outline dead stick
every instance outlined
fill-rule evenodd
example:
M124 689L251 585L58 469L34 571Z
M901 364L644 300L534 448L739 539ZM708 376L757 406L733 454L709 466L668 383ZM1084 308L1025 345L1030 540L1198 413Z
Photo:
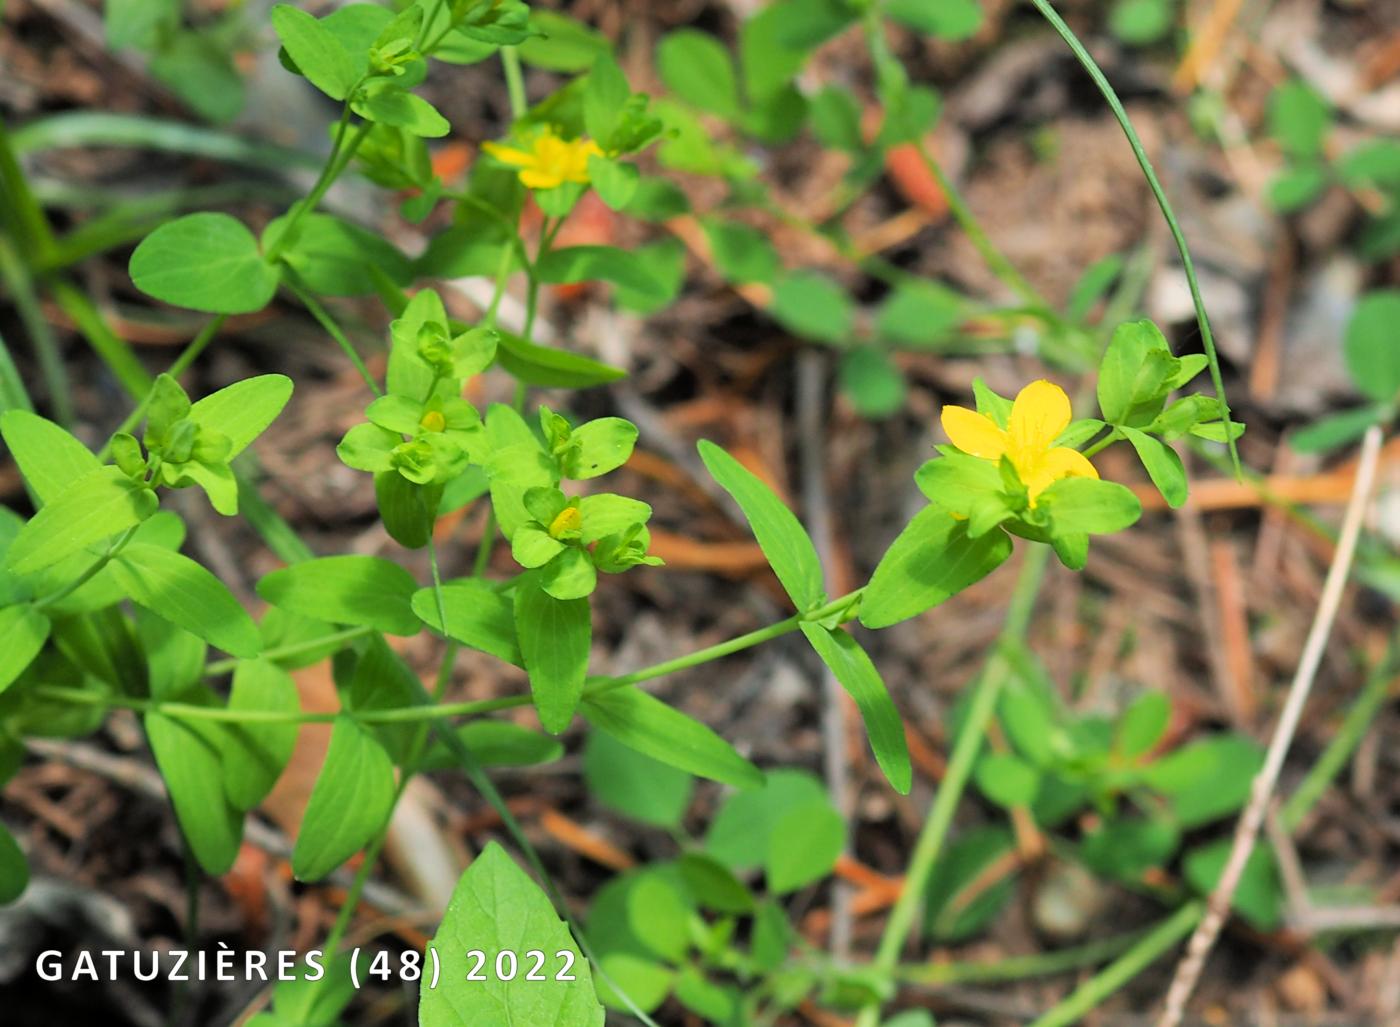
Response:
M1226 919L1234 893L1253 848L1287 751L1293 738L1339 608L1375 475L1380 450L1381 430L1373 426L1365 436L1353 491L1345 514L1336 553L1325 580L1322 596L1282 713L1271 740L1265 761L1252 785L1250 799L1238 823L1228 861L1174 976L1157 1027L1178 1027L1210 951Z

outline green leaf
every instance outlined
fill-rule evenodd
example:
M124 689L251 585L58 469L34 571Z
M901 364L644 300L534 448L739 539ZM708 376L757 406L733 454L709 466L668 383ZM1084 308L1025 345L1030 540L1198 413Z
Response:
M499 331L497 361L505 371L527 384L547 388L584 388L620 380L628 376L626 371L565 350L538 346L508 332Z
M0 693L8 688L33 661L38 655L49 635L51 627L49 619L30 605L16 605L0 609Z
M1136 426L1150 422L1163 408L1177 365L1160 330L1154 323L1146 319L1119 325L1115 330L1100 365L1097 393L1104 420L1111 424Z
M1360 438L1371 425L1381 423L1388 417L1389 409L1380 405L1368 405L1325 417L1289 436L1289 445L1298 453L1321 453Z
M801 630L822 660L856 703L878 763L893 787L901 794L908 794L912 781L912 773L902 720L878 671L868 655L849 633L840 628L829 629L817 623L802 622Z
M639 182L637 190L625 212L633 217L650 221L665 221L688 213L691 209L688 197L678 186L666 179L652 176L643 176Z
M1396 326L1400 324L1400 289L1379 289L1367 293L1357 305L1348 324L1344 344L1344 356L1352 379L1363 394L1376 402L1392 403L1400 392L1400 347L1396 338Z
M692 29L681 29L667 34L659 43L656 53L658 71L668 89L692 105L730 120L737 118L740 113L739 93L734 67L727 48L718 40L707 33Z
M573 18L558 12L537 8L530 14L530 27L537 32L517 46L521 60L528 64L555 72L576 73L589 69L601 55L607 54L611 46L606 36Z
M584 699L581 713L592 726L653 759L689 773L739 787L756 787L763 783L763 775L755 766L736 752L727 742L708 727L632 685L600 692Z
M7 553L8 569L17 574L26 574L43 569L93 544L139 524L155 512L159 502L152 490L134 482L114 466L105 466L84 476L36 514L17 535Z
M1145 872L1164 865L1172 856L1180 843L1180 834L1170 821L1162 818L1151 819L1122 817L1105 822L1084 838L1081 848L1085 863L1097 872L1129 882L1140 881Z
M482 580L467 580L445 584L442 588L443 607L447 618L446 628L441 624L434 589L427 588L417 591L412 598L412 609L428 626L471 648L486 652L517 666L524 666L523 659L517 641L512 601Z
M336 717L324 763L311 792L292 854L292 870L299 881L316 881L326 876L379 834L392 811L396 789L393 765L387 752L366 729L347 716Z
M1256 929L1265 932L1275 930L1282 922L1285 903L1277 866L1270 849L1256 846L1249 856L1231 901L1232 908ZM1223 872L1232 846L1232 839L1226 838L1189 850L1182 861L1185 879L1197 893L1203 896L1211 896Z
M1319 162L1287 167L1268 184L1268 198L1273 207L1283 213L1290 213L1301 209L1313 201L1327 186L1329 179L1328 168Z
M82 478L100 468L103 464L79 440L55 423L23 409L11 409L0 415L0 432L23 476L41 503L50 503L59 498Z
M987 798L1004 808L1025 807L1033 803L1040 788L1041 778L1037 769L1011 753L987 753L977 763L974 776L978 787Z
M799 521L767 485L721 448L707 440L699 440L698 451L710 474L731 495L741 508L767 560L799 611L813 609L825 601L822 570L814 545Z
M798 336L835 345L844 345L852 336L854 328L854 308L847 294L826 276L813 271L795 271L780 277L774 288L769 313L786 328Z
M455 734L481 767L521 767L553 762L564 755L563 745L554 739L503 720L480 719L469 721L457 728ZM420 770L450 769L458 766L457 757L449 746L437 739L423 758Z
M842 817L824 797L788 809L773 824L772 837L764 867L769 890L775 894L786 894L819 880L830 873L845 844L846 827Z
M555 735L567 728L581 699L586 676L591 642L590 606L586 599L559 600L545 593L535 575L522 576L516 586L514 608L516 630L536 709L544 728Z
M861 113L859 103L849 89L840 86L828 85L817 92L810 102L809 113L813 133L822 144L830 148L853 152L860 151L866 143L860 125Z
M416 136L431 138L446 136L451 130L451 125L428 101L417 95L392 85L387 84L366 94L363 99L355 99L350 106L355 112L368 120L401 128Z
M871 346L859 346L843 353L838 370L838 380L842 390L860 415L874 420L888 417L902 410L908 394L904 374L884 350Z
M698 852L690 852L682 855L678 862L678 868L686 884L699 903L705 907L721 913L743 914L752 912L755 907L754 897L751 893L724 864L711 857Z
M579 245L550 250L536 265L536 271L541 281L556 284L569 284L586 281L604 280L645 295L655 294L662 290L662 284L634 253L616 247L599 245Z
M273 26L287 53L303 76L320 90L336 100L345 100L360 77L356 61L337 36L312 15L290 4L277 4L271 10L270 15Z
M419 688L418 676L378 633L369 639L354 666L348 686L342 686L342 699L346 710L356 714L407 707L415 704ZM408 764L417 750L419 725L409 722L369 723L369 731L388 753L395 764L401 766Z
M154 48L161 32L171 30L180 23L181 9L178 0L107 0L103 5L103 18L107 45L114 49L132 48L147 50Z
M168 39L152 56L149 66L152 75L168 87L200 116L214 123L225 123L233 120L243 108L245 92L243 78L232 63L230 47L213 39L213 33L179 32Z
M955 340L957 330L967 315L968 305L966 298L936 282L900 282L881 304L876 323L877 334L882 339L902 346L937 349Z
M265 374L237 382L215 392L192 404L187 416L197 424L223 434L230 440L231 446L227 459L234 458L262 433L282 411L292 394L293 384L289 377L279 374Z
M395 470L381 471L374 474L376 502L385 530L395 541L409 549L422 549L431 541L432 530L444 492L444 485L421 485L410 481ZM364 460L363 451L357 451L352 459ZM394 435L392 443L397 444L401 439ZM359 438L368 438L370 433L362 433Z
M986 576L1009 557L1012 542L1001 530L993 530L974 540L968 536L965 522L956 521L947 511L932 505L915 516L883 555L860 602L859 619L866 627L879 628L903 621L947 600L951 596Z
M1040 494L1038 504L1049 511L1056 533L1109 534L1125 529L1135 523L1141 515L1141 504L1131 490L1117 483L1096 479L1076 477L1061 479L1053 483Z
M665 828L679 828L694 790L694 777L642 753L602 731L595 731L588 734L583 753L583 772L589 793L601 804L635 820Z
M225 586L200 564L174 551L150 544L131 543L112 560L111 567L117 581L136 603L232 655L245 658L256 657L261 650L261 639L253 621Z
M1295 158L1307 158L1321 154L1324 140L1331 126L1332 112L1329 103L1309 85L1295 78L1276 88L1270 96L1268 118L1270 133L1288 155Z
M1014 843L1010 832L1000 826L978 826L965 830L953 839L937 873L931 876L926 902L926 925L930 935L940 942L950 943L963 941L982 930L1010 900L1015 888L1015 876L1003 876L989 887L980 887L989 868L1013 850Z
M29 881L29 872L25 855L12 835L4 825L0 823L0 906L14 902L25 890Z
M212 313L252 313L265 307L277 290L278 272L263 259L253 234L241 223L227 214L206 212L187 215L162 225L147 236L132 254L128 270L133 282L143 293L174 305Z
M281 252L279 259L291 267L304 284L315 294L330 296L367 296L379 291L379 274L401 287L413 280L412 263L396 247L377 234L327 214L312 213L303 216L297 221L291 241ZM270 249L290 224L291 214L268 223L262 237L264 249Z
M1109 12L1109 26L1114 35L1124 42L1132 45L1145 46L1163 39L1172 29L1175 15L1172 0L1117 0Z
M345 555L309 560L269 574L258 582L258 595L273 605L326 622L371 627L390 634L409 636L420 631L419 620L412 607L412 598L418 587L409 572L389 561L369 556Z
M894 20L900 22L917 31L926 33L951 41L965 40L975 34L982 22L982 12L978 0L938 0L932 3L925 0L889 0L884 6L884 13Z
M1124 713L1115 733L1115 747L1124 757L1135 758L1148 752L1159 742L1167 728L1171 713L1171 704L1166 694L1150 690L1137 697Z
M1080 322L1087 318L1096 304L1105 294L1114 281L1121 275L1125 262L1121 255L1113 254L1093 263L1085 270L1076 283L1065 308L1066 318L1074 322Z
M599 197L611 210L624 211L635 195L641 177L636 165L627 162L612 160L593 155L588 160L589 180Z
M702 222L716 267L727 281L734 283L772 282L779 271L780 263L777 251L767 236L752 226L734 221L711 217Z
M756 868L766 863L771 846L787 846L788 840L776 835L775 828L780 818L794 809L804 809L818 802L827 801L825 788L816 777L806 771L776 770L766 774L763 786L741 790L727 798L712 821L704 841L705 851L735 872Z
M1177 453L1158 439L1134 428L1122 427L1120 429L1134 448L1156 487L1172 508L1180 508L1188 497L1188 485L1185 469Z
M229 803L224 793L223 768L220 757L222 727L209 721L183 721L157 713L147 713L144 719L149 742L157 764L164 779L182 831L195 857L206 873L217 876L225 873L231 868L239 850L243 827L243 815Z
M628 420L616 417L605 417L588 421L572 430L569 437L571 445L561 456L560 463L563 476L572 480L585 480L600 476L620 467L630 458L638 437L638 428Z
M1178 825L1184 829L1190 829L1231 814L1242 806L1248 797L1252 781L1263 762L1263 753L1257 744L1243 736L1226 734L1193 742L1153 762L1142 770L1142 782L1166 796Z
M1352 186L1368 184L1383 187L1400 185L1400 142L1393 139L1372 139L1358 145L1343 155L1336 166L1344 182Z
M550 961L545 981L527 981L523 971L507 982L493 972L486 973L486 982L469 982L461 972L447 973L435 988L428 986L432 975L424 974L420 990L419 1027L459 1027L464 1024L566 1025L570 1027L602 1027L605 1014L596 994L589 966L543 892L495 842L489 843L460 879L432 943L447 966L458 966L467 950L481 949L493 962L498 952L543 951ZM559 980L563 951L572 959L572 980Z
M238 810L254 809L269 793L289 761L297 738L297 724L290 720L283 722L250 720L226 724L221 740L224 789L230 803ZM285 670L265 659L241 660L235 669L228 709L241 712L270 712L295 714L300 711L299 695L295 682Z

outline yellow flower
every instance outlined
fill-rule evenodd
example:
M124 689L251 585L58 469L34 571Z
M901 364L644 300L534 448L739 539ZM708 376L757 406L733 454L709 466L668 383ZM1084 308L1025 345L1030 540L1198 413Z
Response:
M591 139L564 140L549 130L531 140L529 150L502 145L494 142L484 142L483 150L505 164L519 169L519 179L526 187L534 189L548 189L557 187L567 182L585 184L589 181L588 160L590 155L602 155L602 149Z
M1030 504L1034 506L1038 495L1053 482L1068 477L1099 478L1097 471L1083 454L1071 448L1053 444L1071 421L1071 403L1063 389L1047 380L1037 380L1024 387L1014 401L1006 429L1002 429L991 417L960 406L944 406L940 422L954 446L971 456L997 462L1004 456L1008 457L1027 490Z

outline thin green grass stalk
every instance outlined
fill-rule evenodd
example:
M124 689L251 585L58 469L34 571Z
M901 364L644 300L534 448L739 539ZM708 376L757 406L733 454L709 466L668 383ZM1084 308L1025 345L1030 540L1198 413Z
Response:
M1061 974L1101 963L1124 952L1142 939L1147 931L1139 930L1073 947L1029 955L1008 957L992 962L957 962L917 964L897 968L896 979L906 984L932 986L949 986L1010 981Z
M959 734L945 774L911 856L905 883L888 919L878 947L873 968L879 977L893 978L898 957L918 917L939 855L980 751L1001 690L1011 673L1004 654L1006 647L1019 644L1024 637L1048 564L1048 546L1029 547L1007 613L1006 623L991 658L978 679L964 725ZM862 1008L856 1027L876 1027L881 1010L878 1000Z
M521 63L516 47L512 46L500 47L500 55L510 103L513 119L518 120L528 111L528 103L524 85Z
M0 336L0 414L9 409L34 410L33 403L20 376L3 336Z
M1280 823L1288 833L1296 831L1311 810L1346 764L1374 722L1376 716L1388 697L1395 679L1397 647L1393 641L1388 652L1371 673L1362 691L1348 712L1340 728L1294 792L1284 804L1280 812Z
M1100 91L1127 138L1147 182L1167 223L1180 256L1195 310L1204 348L1208 359L1212 382L1220 405L1233 467L1237 477L1243 473L1236 442L1230 434L1231 417L1218 356L1194 265L1182 230L1173 208L1140 139L1115 91L1087 50L1047 0L1030 0L1063 39Z
M127 392L133 395L145 395L151 388L155 381L145 367L121 338L116 335L84 292L76 288L69 282L60 278L55 278L49 282L49 290L61 308L74 322L78 330Z
M69 378L59 350L58 342L42 310L29 270L21 257L4 238L0 238L0 281L9 293L32 344L57 422L65 427L72 425L74 413Z
M34 197L18 161L12 139L3 122L0 122L0 225L24 250L27 256L43 259L54 246L53 232L40 206Z
M383 392L354 346L339 325L309 290L305 288L294 273L287 269L284 283L342 350L364 381L366 385L376 398L383 397Z
M1128 952L1079 987L1070 995L1033 1022L1029 1027L1066 1027L1078 1021L1176 945L1191 932L1204 914L1205 904L1201 899L1186 904L1143 936Z

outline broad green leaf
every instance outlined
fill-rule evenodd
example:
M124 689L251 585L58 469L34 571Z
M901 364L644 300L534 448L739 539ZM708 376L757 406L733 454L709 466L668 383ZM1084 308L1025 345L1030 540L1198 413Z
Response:
M1167 728L1171 713L1171 703L1164 692L1150 691L1139 695L1127 709L1118 725L1115 737L1115 747L1125 757L1134 758L1145 754L1157 744Z
M1039 773L1035 768L1015 755L1008 753L987 753L979 760L975 769L975 780L979 789L992 801L1005 808L1026 807L1033 803L1039 790L1041 781Z
M136 613L136 634L146 661L146 672L151 698L157 700L181 700L185 693L198 686L204 677L209 648L205 641L164 618L138 606Z
M415 704L421 685L416 674L379 634L373 634L354 666L348 687L343 687L342 697L346 711L356 714L380 710L404 708ZM406 765L415 753L420 728L416 723L369 723L369 731L388 753L396 765Z
M1150 422L1162 409L1177 365L1160 330L1154 323L1145 319L1118 325L1100 363L1097 396L1105 421L1111 424L1136 426Z
M1070 321L1079 322L1088 317L1095 305L1105 294L1113 283L1122 273L1125 263L1123 256L1112 254L1091 264L1081 275L1074 287L1065 309L1066 316Z
M176 552L150 544L132 543L124 548L111 563L114 578L135 602L161 617L235 656L247 658L256 657L261 650L261 641L256 625L226 587L199 563Z
M178 0L107 0L103 5L103 18L107 44L112 49L133 48L149 51L154 48L162 30L171 30L180 23L181 9Z
M385 530L395 541L409 549L420 549L428 545L444 492L444 485L421 485L409 481L395 470L379 470L374 476L376 502ZM350 439L349 433L337 451L345 458L343 448ZM390 433L392 445L397 445L401 438ZM350 458L345 460L352 466L357 466ZM374 461L372 456L364 462Z
M1295 212L1309 204L1322 193L1329 181L1328 169L1323 163L1310 163L1290 166L1271 180L1268 186L1268 198L1273 207L1283 213Z
M47 616L28 605L15 605L0 609L0 693L7 689L33 661L41 650L50 633L51 624Z
M392 810L396 789L393 765L389 755L367 730L346 715L336 719L325 761L313 787L292 854L293 873L301 881L316 881L326 876L372 840L383 829Z
M1156 438L1134 428L1120 427L1137 453L1153 482L1170 507L1178 509L1188 498L1188 485L1185 469L1179 456L1174 450Z
M731 220L711 217L702 222L716 267L726 280L735 283L761 282L766 283L773 281L780 267L779 256L769 237L752 226Z
M854 306L845 292L827 276L811 271L794 271L783 276L775 284L769 313L790 331L802 337L835 345L845 345L854 333Z
M545 981L526 981L523 971L508 981L491 972L484 983L467 981L463 972L446 973L435 988L429 987L431 975L425 974L419 991L419 1027L460 1027L465 1024L558 1025L562 1027L602 1027L605 1013L596 995L589 966L541 889L521 870L498 844L492 842L462 875L432 943L446 966L457 967L468 950L481 949L493 963L498 952L510 951L521 955L533 949L545 952L549 962ZM570 979L559 980L565 951L572 960Z
M867 586L859 607L859 619L864 626L877 629L903 621L939 604L990 573L1009 557L1012 542L1002 531L994 529L974 540L968 536L966 526L940 507L930 506L915 516L886 551Z
M637 821L665 828L679 828L694 790L694 779L691 775L659 761L600 731L589 732L584 746L583 769L588 791L599 803Z
M537 33L518 45L518 50L521 60L528 64L555 72L577 73L589 69L600 56L609 52L611 44L606 36L573 18L561 13L545 9L534 9L530 16L530 25Z
M1115 482L1079 477L1059 479L1041 493L1038 503L1049 510L1057 534L1064 532L1091 534L1113 533L1131 526L1141 515L1141 503L1130 489Z
M201 117L217 124L227 123L236 118L243 108L245 91L243 77L233 65L231 48L216 39L214 32L182 31L170 36L151 57L149 67L151 74L185 102Z
M1227 734L1192 742L1164 756L1142 769L1142 781L1166 796L1172 812L1179 826L1187 830L1228 815L1239 809L1248 797L1253 778L1263 764L1263 753L1257 744L1244 736Z
M1142 46L1157 42L1169 34L1175 19L1174 0L1116 0L1109 13L1109 26L1114 35L1127 44Z
M903 409L906 400L907 388L903 373L885 350L872 346L858 346L842 354L838 370L838 379L843 393L861 416L873 419L889 417Z
M586 422L570 432L570 447L560 457L560 466L563 476L572 480L585 480L600 476L620 467L630 458L638 437L638 428L626 419L615 417L603 417Z
M228 872L237 856L243 829L243 815L229 803L224 793L222 762L220 758L222 726L210 721L181 720L153 712L145 715L145 727L154 756L168 790L182 831L195 857L206 873L217 876Z
M712 476L738 503L770 565L799 611L813 609L825 601L822 571L814 545L798 519L767 485L721 448L707 440L700 440L698 447L701 458Z
M551 250L537 262L536 269L541 280L548 283L565 284L596 280L604 280L645 295L662 292L662 284L636 254L616 247L599 245L578 245Z
M870 657L851 635L841 628L829 629L819 624L802 622L801 630L820 657L855 702L863 720L866 732L878 763L893 787L902 794L908 794L912 783L912 772L902 719Z
M26 574L41 570L89 546L139 524L155 512L159 503L153 491L134 482L115 466L105 466L84 476L36 514L17 535L7 553L8 569L17 574Z
M599 197L612 210L623 211L635 196L640 178L640 174L635 164L591 155L588 160L589 180Z
M103 464L79 440L55 423L23 409L12 409L0 416L0 433L25 479L41 503L51 503L85 476L99 469Z
M324 214L307 214L296 223L294 239L281 253L279 259L291 267L303 283L315 294L331 296L368 296L379 289L379 274L398 286L407 285L413 278L412 264L396 247L377 234L338 218ZM290 222L290 214L269 223L263 234L263 246L267 250Z
M643 176L634 195L625 212L633 217L649 221L665 221L688 213L691 208L688 197L680 188L667 179L651 176Z
M527 384L547 388L585 388L619 380L628 376L626 371L565 350L538 346L508 332L498 331L497 363L508 373Z
M775 894L786 894L822 879L830 873L845 844L846 827L842 817L824 797L789 808L773 824L772 837L764 867L768 889Z
M1397 327L1400 323L1400 289L1379 289L1366 294L1357 305L1348 324L1344 344L1346 364L1353 380L1363 394L1376 402L1393 403L1400 392L1400 344L1397 340Z
M989 887L981 887L988 869L1014 849L1014 841L1009 831L999 826L975 826L961 832L952 839L945 857L939 861L939 871L931 876L925 907L926 929L933 938L946 943L962 941L977 933L994 918L1012 896L1015 886L1014 876L1003 876Z
M813 133L824 146L856 153L864 147L865 141L860 123L861 115L860 105L850 90L841 86L827 85L812 97L809 107L809 115Z
M12 835L4 825L0 823L0 905L5 905L15 901L26 889L29 879L29 872L25 855Z
M900 282L881 304L876 322L876 330L879 338L902 346L937 349L954 340L957 330L967 315L968 305L966 298L948 288L932 282Z
M775 824L791 810L806 808L819 801L826 801L826 791L820 781L809 772L793 770L774 770L766 775L762 787L743 789L728 797L712 821L704 841L705 851L735 872L761 867L769 857L770 841L779 846L787 844L787 839L775 838Z
M1085 836L1080 848L1086 864L1096 872L1129 882L1140 881L1144 873L1163 866L1172 857L1180 843L1180 832L1165 818L1146 819L1139 817L1121 816L1105 822Z
M1378 404L1356 408L1325 417L1289 436L1288 442L1293 449L1301 453L1320 453L1337 447L1361 437L1372 425L1380 423L1388 416L1387 407Z
M926 33L951 41L958 41L970 38L982 24L982 11L978 0L938 0L932 3L925 0L889 0L884 6L884 13L894 20L900 22L917 31Z
M443 607L447 619L446 628L441 624L435 591L431 588L422 589L413 594L412 605L415 613L430 627L471 648L486 652L517 666L524 666L517 639L512 601L482 580L465 580L445 584L442 588Z
M669 865L657 871L641 873L626 894L626 910L628 923L633 935L653 954L672 962L683 962L692 945L690 927L694 906L682 880L677 880Z
M228 723L221 738L224 792L234 807L245 811L255 808L269 793L289 761L297 738L297 724L292 721L262 721L251 719ZM297 713L300 709L299 694L295 683L286 670L265 659L240 661L235 669L228 708L240 712Z
M659 72L668 89L694 106L731 120L738 117L740 110L739 92L733 63L726 47L712 35L693 29L680 29L665 36L657 46L656 57Z
M723 863L700 852L689 852L682 855L677 864L683 879L698 902L706 908L723 913L742 914L752 912L755 906L754 896Z
M223 213L206 212L187 215L162 225L143 239L131 256L129 272L134 284L144 293L174 305L212 313L237 314L261 310L277 292L278 272L264 260L253 235L242 223Z
M270 573L258 582L257 591L264 600L289 611L332 623L372 627L390 634L409 636L420 631L420 622L412 607L412 597L419 587L407 570L389 561L369 556L345 555L310 560Z
M336 100L344 100L360 78L356 60L333 32L312 15L290 4L279 4L272 7L270 15L273 26L287 53L303 76L320 90Z
M592 726L649 757L690 773L739 787L755 787L762 784L763 774L710 728L633 685L600 692L583 700L582 714Z
M305 962L293 969L293 976L284 976L279 967L272 996L272 1012L267 1023L259 1024L256 1019L248 1022L248 1027L336 1027L343 1022L339 1016L356 995L349 955L329 956L323 955L323 972L315 978L311 969Z
M558 734L569 725L582 696L591 642L590 608L587 599L559 600L546 593L533 575L525 575L516 585L514 608L516 631L535 706L542 724L548 732Z
M1368 184L1379 186L1400 186L1400 141L1393 139L1372 139L1358 145L1343 155L1337 163L1337 168L1343 180L1353 186Z
M1286 907L1277 865L1269 848L1256 846L1249 856L1231 901L1232 908L1257 930L1272 931L1280 925ZM1198 894L1205 896L1211 895L1222 874L1232 846L1232 839L1224 838L1187 851L1183 861L1183 872L1187 881Z
M262 433L282 411L292 394L293 386L291 379L282 374L267 374L239 381L215 392L192 404L188 417L199 425L212 429L228 437L232 445L227 460L234 458Z
M445 137L451 130L451 125L428 101L391 83L369 91L363 98L352 101L352 109L367 120L404 129L414 135L429 138Z
M1331 126L1332 112L1328 102L1303 80L1293 79L1276 88L1270 96L1268 112L1269 131L1287 154L1295 158L1306 158L1321 154L1324 140Z

